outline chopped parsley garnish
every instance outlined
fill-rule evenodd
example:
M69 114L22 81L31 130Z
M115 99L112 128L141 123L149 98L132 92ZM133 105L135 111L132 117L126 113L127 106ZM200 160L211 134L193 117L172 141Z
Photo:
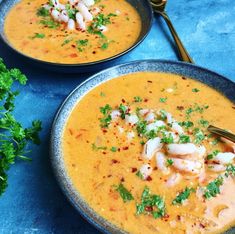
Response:
M137 129L138 134L143 135L147 132L146 128L147 124L147 122L143 120L139 121L138 121L136 129Z
M167 159L166 161L167 167L172 166L174 162L173 161L172 159Z
M103 50L106 50L108 48L109 44L108 42L104 42L101 46L102 51Z
M76 13L79 11L75 8L71 8L70 4L66 4L65 7L69 18L75 20L76 18Z
M100 126L103 128L107 128L111 122L112 119L110 113L112 109L110 105L108 104L107 103L104 107L100 107L100 112L104 115L103 118L100 119Z
M89 41L87 40L89 39L86 39L82 40L77 40L77 42L76 40L77 48L80 52L84 51L84 47L87 46Z
M107 96L104 94L106 93L101 92L100 91L100 96L103 97Z
M101 150L107 150L107 147L103 146L98 146L94 143L92 144L92 148L94 151Z
M137 96L134 97L134 102L142 102L143 99L141 97Z
M39 133L42 128L40 121L33 121L31 127L27 128L23 128L22 124L15 119L13 113L15 106L14 102L16 97L20 92L13 90L13 87L17 82L21 85L25 85L27 81L26 75L22 74L20 70L15 68L11 69L7 69L2 59L0 57L0 99L1 103L0 112L0 132L1 130L0 139L0 195L4 193L8 184L8 177L7 172L10 168L11 165L15 163L17 159L25 160L29 161L32 160L24 155L30 151L26 150L29 141L31 141L35 144L40 144Z
M147 187L145 187L141 197L141 201L140 203L136 205L136 214L138 215L143 214L147 215L151 214L154 218L160 218L164 216L165 214L165 203L162 197L158 195L153 194L153 196L150 192L149 188Z
M161 120L166 120L167 118L167 114L165 110L160 110L159 114L160 112L160 116Z
M121 182L118 186L114 186L117 187L114 189L118 192L119 192L120 195L124 202L130 201L135 199L134 198L130 192L126 189L122 183Z
M190 141L190 137L186 135L180 135L179 138L179 143L189 143Z
M184 203L182 202L186 200L187 200L192 192L195 192L195 189L194 188L190 188L186 187L185 190L178 194L174 200L172 202L173 205L180 204Z
M195 88L191 90L193 91L191 92L196 92L196 93L200 91L199 89Z
M49 10L44 7L40 7L37 11L37 16L40 16L45 17L49 16Z
M204 192L204 196L207 200L208 199L212 197L216 197L218 193L219 195L220 193L220 187L223 183L223 178L222 176L218 176L215 180L211 182L207 185L205 190Z
M179 122L179 125L185 127L187 129L193 126L194 126L193 122L189 121L182 121L184 122Z
M140 178L142 181L144 178L141 172L139 171L137 171L136 176Z
M30 37L30 39L35 39L36 38L43 39L45 36L45 34L41 33L35 33L34 36Z
M210 160L214 158L220 151L218 150L214 150L211 154L207 155L207 160Z
M194 107L191 107L186 110L186 117L188 118L192 117L190 115L194 112L203 113L205 109L208 109L209 107L208 105L204 105L200 106L197 104L195 104Z
M110 148L110 151L115 152L119 149L118 148L113 146L113 147Z
M167 98L161 98L160 97L159 102L164 103L167 101Z
M167 135L163 132L163 136L161 140L161 143L164 143L169 144L174 143L174 139L171 133Z
M39 23L45 26L46 27L53 29L57 29L60 25L59 23L54 21L50 19L43 19L42 21L41 19Z
M65 39L63 43L62 42L61 46L64 46L72 41L74 39Z
M195 138L194 142L197 144L200 144L205 138L205 136L202 130L198 128L195 128L193 131L194 136Z
M230 174L230 176L235 176L235 166L231 164L229 164L228 166L227 164L225 175L227 178Z
M121 118L124 119L125 119L125 116L128 109L125 105L121 104L120 103L119 109L121 113Z
M199 124L200 124L204 127L208 127L209 123L207 120L201 119L199 120Z
M156 137L157 135L155 131L154 130L150 130L147 134L146 132L146 136L148 139L152 139Z

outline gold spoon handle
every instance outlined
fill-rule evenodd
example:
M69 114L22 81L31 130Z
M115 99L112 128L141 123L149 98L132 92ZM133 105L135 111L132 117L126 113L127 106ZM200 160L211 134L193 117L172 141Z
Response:
M235 143L235 135L229 132L214 126L210 125L207 129L208 129L208 131L212 133L223 137Z
M155 10L155 13L157 13L161 15L165 20L175 41L177 47L181 58L182 60L183 61L191 63L194 63L193 59L192 59L183 45L181 41L168 16L165 11L163 12Z

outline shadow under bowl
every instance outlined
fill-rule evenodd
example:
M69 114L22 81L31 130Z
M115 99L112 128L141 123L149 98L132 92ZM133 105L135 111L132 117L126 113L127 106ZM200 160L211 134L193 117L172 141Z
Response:
M235 83L220 75L204 68L198 67L198 66L186 63L161 60L145 60L141 61L137 61L124 64L113 67L100 72L94 75L80 85L71 92L58 111L53 123L51 134L50 150L52 166L57 180L65 195L79 213L87 220L98 229L104 233L127 233L120 229L96 213L86 202L81 196L74 186L66 170L62 146L62 139L65 126L70 115L77 103L90 91L102 83L120 76L132 73L149 71L147 72L159 72L176 74L194 79L206 84L215 89L235 103ZM230 234L235 233L235 227L226 232L226 234Z
M101 70L115 64L116 61L122 56L131 51L141 43L145 38L148 34L151 28L153 19L153 15L152 8L148 0L125 0L128 2L134 7L140 16L141 22L141 31L137 39L134 44L127 49L111 57L102 60L86 63L69 64L57 63L49 62L37 59L29 56L16 49L11 45L4 32L4 25L5 19L8 13L14 5L18 3L21 0L2 0L0 3L0 38L5 44L19 55L21 60L23 59L43 68L58 72L69 73L80 73L91 72Z

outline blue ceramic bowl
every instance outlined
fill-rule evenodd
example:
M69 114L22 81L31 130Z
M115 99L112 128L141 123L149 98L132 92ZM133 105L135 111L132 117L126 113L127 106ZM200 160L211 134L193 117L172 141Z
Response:
M14 51L19 55L19 59L24 59L25 61L29 61L34 64L38 66L58 72L71 73L82 73L96 71L101 70L115 63L117 59L124 55L132 50L142 42L148 34L150 30L152 25L153 15L152 8L148 0L125 0L128 2L135 8L141 17L142 25L141 31L139 36L134 44L130 47L124 51L118 54L108 58L101 60L93 62L88 63L72 64L68 64L56 63L48 62L31 57L24 54L14 48L7 39L4 33L4 24L5 18L10 9L21 0L0 0L0 39L7 44L9 48L10 48Z
M51 160L54 172L58 182L64 193L75 208L80 214L99 230L105 233L126 233L122 230L121 230L108 221L103 218L93 211L91 207L83 199L75 188L66 171L66 170L63 158L62 143L62 136L66 122L76 104L91 90L102 83L122 75L125 75L130 73L146 71L155 72L160 72L176 74L183 76L190 77L206 84L219 91L234 103L235 103L235 83L216 73L200 67L187 63L157 60L148 60L144 61L140 61L132 62L110 68L94 75L80 85L69 95L60 108L54 120L51 133ZM226 233L235 233L235 229L232 229Z

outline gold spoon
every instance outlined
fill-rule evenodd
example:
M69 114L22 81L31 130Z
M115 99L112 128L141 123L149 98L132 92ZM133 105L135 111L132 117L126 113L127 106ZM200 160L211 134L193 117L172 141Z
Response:
M208 125L210 126L206 129L210 132L219 136L221 136L235 143L235 135L227 131L217 127L210 125Z
M151 4L153 9L155 13L160 14L164 19L168 26L176 44L178 51L182 61L188 62L190 63L194 63L194 62L183 45L180 39L171 22L165 10L165 5L166 7L167 0L151 0Z

